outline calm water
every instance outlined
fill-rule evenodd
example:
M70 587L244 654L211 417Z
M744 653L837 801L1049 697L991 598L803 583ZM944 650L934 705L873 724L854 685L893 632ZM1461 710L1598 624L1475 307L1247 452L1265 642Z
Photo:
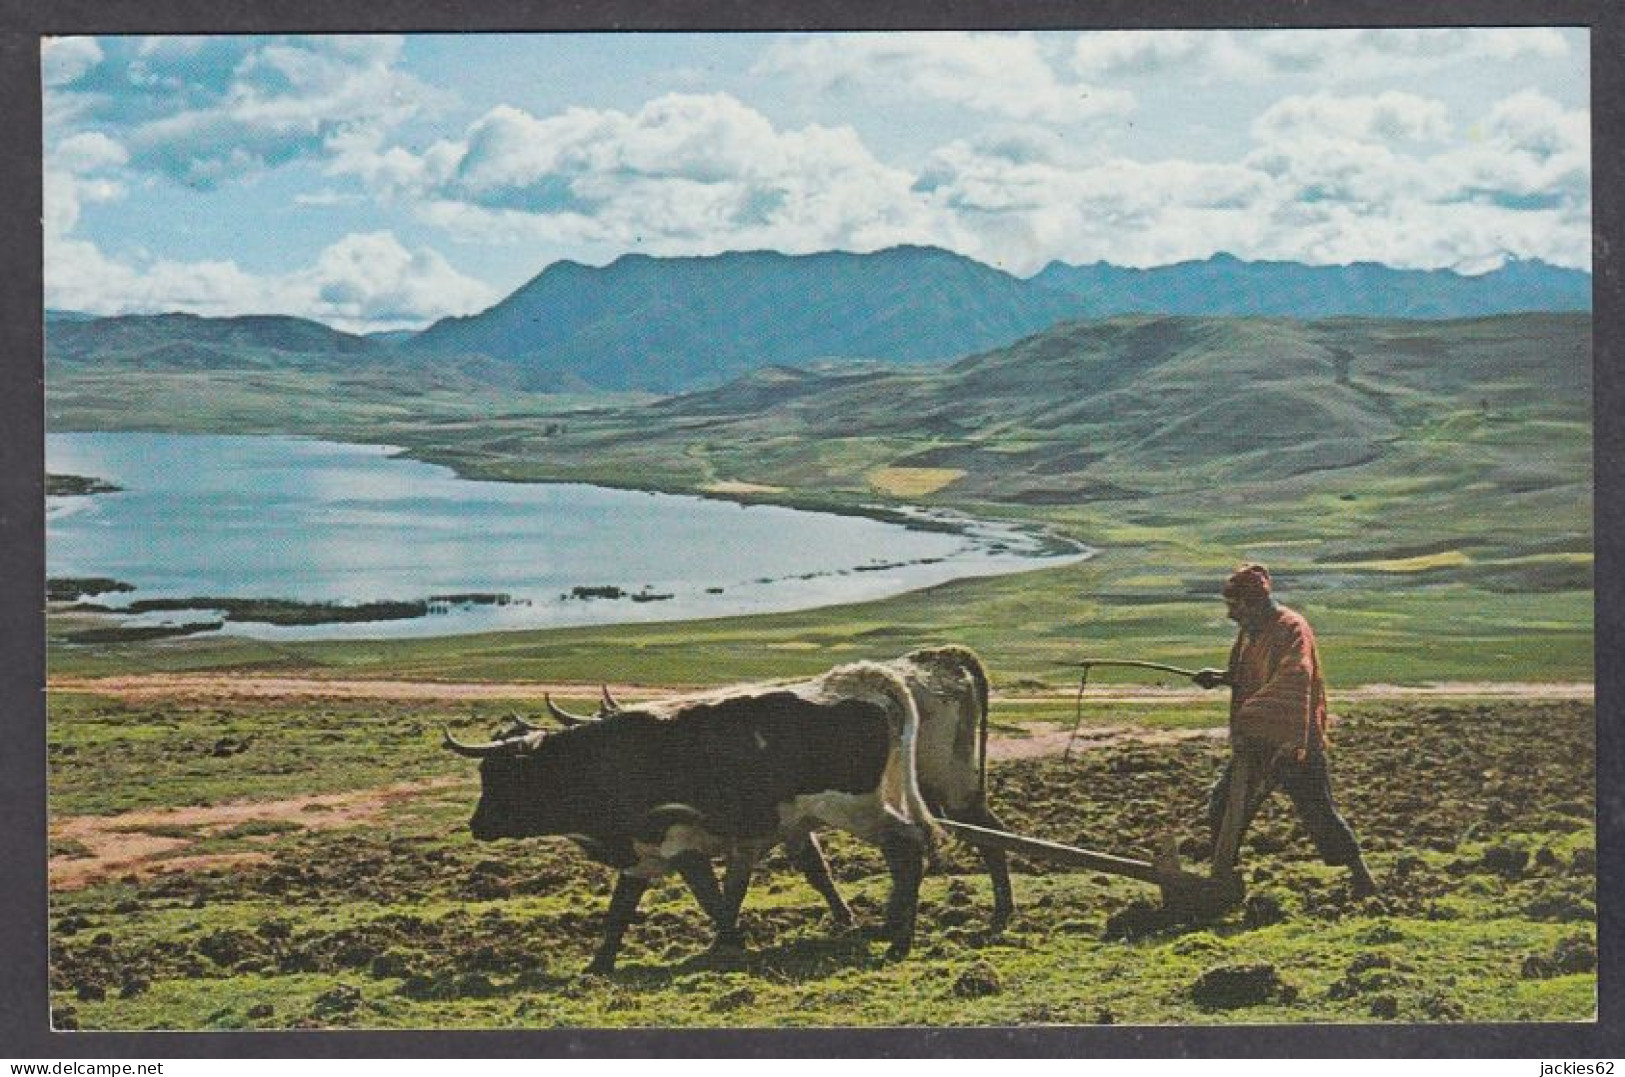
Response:
M1088 555L1042 556L1037 541L996 525L972 523L967 534L931 533L866 519L689 497L612 490L579 484L517 484L461 480L446 468L391 456L393 449L283 437L95 433L47 435L48 470L105 479L123 488L120 493L47 499L47 557L50 576L105 576L133 584L136 592L103 598L108 605L154 597L253 597L351 603L473 592L510 594L514 605L462 607L412 620L296 627L228 623L227 630L267 638L435 635L512 628L680 619L796 609L878 598L956 578L1027 570ZM576 586L610 586L673 596L652 602L565 597ZM162 615L174 621L201 621L205 615L188 612Z

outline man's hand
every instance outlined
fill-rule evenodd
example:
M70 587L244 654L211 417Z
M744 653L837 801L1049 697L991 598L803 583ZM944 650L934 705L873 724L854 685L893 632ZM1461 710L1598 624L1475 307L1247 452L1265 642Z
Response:
M1193 682L1204 689L1211 689L1228 683L1228 675L1226 670L1211 668L1204 668L1196 673L1192 678Z

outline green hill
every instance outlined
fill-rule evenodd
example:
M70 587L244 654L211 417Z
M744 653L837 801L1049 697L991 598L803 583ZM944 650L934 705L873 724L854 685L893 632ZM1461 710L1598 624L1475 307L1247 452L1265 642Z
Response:
M889 372L874 368L766 372L711 392L669 399L650 409L673 425L704 416L709 440L752 440L792 432L807 440L889 436L912 447L879 465L964 469L957 492L998 501L1059 500L1103 484L1165 490L1185 489L1202 482L1365 468L1379 471L1443 422L1485 432L1485 451L1514 471L1538 465L1499 448L1491 431L1527 430L1530 423L1588 424L1591 386L1589 319L1586 315L1528 315L1459 322L1329 321L1132 317L1066 324L1013 345L936 369ZM744 479L771 483L773 452L766 448Z
M269 315L209 318L185 313L133 315L83 320L51 320L47 328L47 355L57 363L97 365L116 364L135 368L214 369L236 366L270 367L346 363L385 357L387 350L378 344L307 319Z

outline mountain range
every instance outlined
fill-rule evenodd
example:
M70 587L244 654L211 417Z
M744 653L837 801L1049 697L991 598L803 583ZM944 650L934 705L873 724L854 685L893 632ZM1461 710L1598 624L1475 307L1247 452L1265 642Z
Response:
M1293 262L1249 262L1222 253L1209 259L1143 269L1124 268L1102 262L1079 266L1053 261L1031 280L1081 299L1080 315L1101 316L1132 313L1258 315L1308 319L1338 316L1432 319L1460 318L1532 311L1574 311L1591 309L1591 274L1532 260L1514 260L1489 273L1470 277L1450 270L1399 270L1371 262L1336 266L1311 266Z
M726 379L767 363L798 364L829 358L871 358L902 362L944 360L1007 343L1074 315L1075 299L939 248L901 247L870 254L830 253L796 256L761 251L669 260L630 254L599 270L572 262L556 263L494 307L478 315L437 322L407 345L408 350L434 354L481 353L519 363L535 387L573 388L578 380L597 388L671 391Z
M1124 313L1445 319L1518 311L1589 311L1591 275L1529 260L1476 276L1365 264L1335 267L1243 261L1227 255L1146 270L1053 263L1028 280L935 247L898 247L869 254L736 252L704 257L662 258L629 254L604 267L557 262L494 306L473 316L444 319L415 335L344 333L309 320L279 316L205 318L183 313L96 318L55 310L47 316L47 359L62 366L186 369L445 365L534 389L553 391L640 391L666 394L713 386L762 368L805 365L826 359L872 359L896 364L943 361L1003 347L1065 321Z

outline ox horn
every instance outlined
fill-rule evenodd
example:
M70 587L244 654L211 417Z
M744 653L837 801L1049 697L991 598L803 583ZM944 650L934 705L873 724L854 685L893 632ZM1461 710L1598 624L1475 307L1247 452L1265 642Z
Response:
M606 685L601 685L601 713L612 713L620 711L622 708L618 701L611 694Z
M551 716L563 726L570 727L592 723L595 719L570 713L557 706L551 699L550 694L544 694L544 701Z
M480 744L465 744L456 740L448 728L443 727L443 747L459 755L471 758L483 758L501 751L506 745L501 741L493 741Z
M540 732L545 731L545 727L536 725L527 720L524 716L516 712L509 716L512 721L526 732Z

